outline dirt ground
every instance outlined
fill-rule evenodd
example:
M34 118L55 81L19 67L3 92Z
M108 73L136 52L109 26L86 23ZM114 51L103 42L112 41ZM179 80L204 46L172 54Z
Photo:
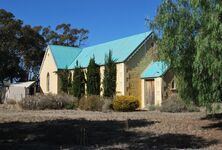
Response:
M119 112L110 112L106 113L75 110L56 110L34 111L27 111L10 108L0 105L0 150L9 149L11 150L16 149L85 149L158 149L203 149L222 150L222 114L215 116L218 118L214 119L206 117L204 113L164 113L153 111L144 111L123 113Z

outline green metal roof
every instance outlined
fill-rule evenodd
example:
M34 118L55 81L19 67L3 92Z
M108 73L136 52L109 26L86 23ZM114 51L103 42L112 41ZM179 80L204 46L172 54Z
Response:
M83 48L82 52L79 55L72 63L69 67L69 69L71 69L75 68L76 62L77 60L81 67L87 67L90 59L91 58L94 56L95 56L95 60L97 64L101 65L105 65L104 64L105 55L109 53L109 49L110 50L112 51L113 59L115 59L117 63L119 62L123 62L129 57L131 53L133 53L136 49L151 33L152 32L148 32L140 34L139 34L116 40L101 44L89 47Z
M58 69L65 69L66 67L68 68L69 66L73 61L78 56L82 50L81 48L70 47L66 46L50 45L49 46L52 53Z
M74 69L78 60L78 64L82 67L87 67L90 59L94 56L95 58L96 63L100 65L104 65L104 63L105 55L109 53L109 49L110 50L112 51L113 59L115 59L117 63L122 62L123 62L141 45L146 38L151 35L152 32L147 32L143 33L131 36L116 40L97 45L84 48L76 48L63 46L51 45L49 46L52 52L57 65L58 69L63 69L67 67L69 68L67 69Z
M168 66L165 62L161 61L158 61L151 63L144 71L141 75L141 78L154 78L159 77L166 73L166 72L169 68L169 64Z

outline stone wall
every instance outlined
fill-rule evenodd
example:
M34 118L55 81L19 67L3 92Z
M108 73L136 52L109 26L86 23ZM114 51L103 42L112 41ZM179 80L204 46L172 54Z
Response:
M157 47L153 38L149 38L139 49L133 56L126 61L126 95L132 95L136 97L140 100L143 98L141 96L142 92L141 86L141 81L140 76L142 73L148 66L153 60L157 58Z

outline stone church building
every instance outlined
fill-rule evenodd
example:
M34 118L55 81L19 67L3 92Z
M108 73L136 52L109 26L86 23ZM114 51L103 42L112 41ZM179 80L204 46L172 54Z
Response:
M153 32L148 32L139 34L92 46L83 48L79 48L55 45L49 45L46 50L42 64L40 70L40 83L41 91L45 94L49 93L56 94L60 93L60 80L56 72L59 69L63 69L67 68L72 71L75 67L77 60L79 65L83 68L87 68L90 58L94 56L97 64L100 65L101 80L102 82L104 71L104 64L105 56L111 50L113 55L113 59L116 60L117 74L117 84L116 91L117 95L132 95L136 97L140 100L141 104L141 108L147 107L149 105L161 105L162 101L166 99L168 95L170 90L175 90L176 87L173 74L170 70L168 65L162 61L157 61L157 52L158 52L154 37Z

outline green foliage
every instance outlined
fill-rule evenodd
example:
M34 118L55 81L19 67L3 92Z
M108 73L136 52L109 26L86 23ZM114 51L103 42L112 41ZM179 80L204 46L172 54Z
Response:
M88 39L88 30L82 28L78 29L79 28L74 28L69 24L68 24L63 23L56 26L55 30L53 30L50 26L46 27L44 27L40 26L36 27L36 31L37 29L40 34L41 32L42 38L43 36L48 45L52 45L50 44L58 45L68 46L75 47L80 47L83 43L84 45L84 41Z
M105 59L105 66L104 75L103 84L104 94L103 92L104 97L113 97L115 95L116 91L116 68L115 59L114 61L112 57L112 53L113 52L109 51L109 55L107 56L106 54Z
M201 3L195 3L195 8L200 10L195 16L199 16L198 20L202 23L201 30L196 37L196 41L197 49L194 65L195 71L193 75L195 79L194 84L197 88L199 93L197 97L201 105L207 106L207 108L211 107L212 103L218 102L222 102L222 43L222 23L220 18L222 11L222 1L216 0L210 1L205 1Z
M101 97L97 95L89 95L91 96L83 97L81 98L79 102L79 108L83 110L92 111L102 111L104 103L104 99Z
M158 45L161 59L162 59L169 63L176 76L179 81L177 85L180 96L185 100L192 101L196 104L206 106L222 100L222 70L221 72L222 64L222 54L221 52L222 48L221 44L222 30L221 19L222 5L220 0L209 0L203 1L189 0L191 1L183 0L164 0L158 9L157 15L153 21L149 24L151 28L159 34Z
M22 108L28 110L37 110L54 109L73 109L77 108L78 104L78 99L73 97L73 96L68 95L63 93L64 94L56 95L50 95L52 94L46 95L42 95L30 96L23 99L22 100L19 104L21 107Z
M61 88L62 92L67 93L68 93L69 87L71 86L70 79L71 78L70 75L70 71L67 69L63 69L65 70L58 70L57 73L61 81Z
M116 96L114 100L113 101L113 109L116 111L134 111L139 107L139 103L138 99L133 96Z
M84 97L85 91L85 76L84 72L81 67L78 66L78 62L77 61L76 66L74 70L73 79L72 87L73 91L73 96L78 98L80 99L83 95Z
M158 9L158 13L154 20L150 25L153 30L160 32L161 36L160 36L158 41L158 45L160 52L160 57L169 63L175 74L179 80L178 86L181 97L187 100L196 100L196 90L193 86L193 79L192 75L193 69L193 63L196 50L195 41L195 32L197 31L198 23L194 20L192 15L190 12L191 7L189 1L183 0L178 0L174 2L171 0L164 0Z
M27 25L23 25L22 21L15 18L15 17L12 13L8 12L3 9L0 9L0 45L0 62L1 66L0 71L0 82L1 82L6 78L12 79L11 80L11 81L16 78L17 79L26 80L30 79L28 75L31 73L35 74L34 75L38 74L38 70L44 53L42 50L45 45L44 40L34 29Z
M0 83L5 79L25 81L33 79L39 82L39 71L40 67L44 54L44 50L48 44L55 44L59 45L79 47L88 37L87 35L89 30L73 28L70 24L64 24L57 25L55 30L52 30L51 27L44 27L40 26L32 27L30 25L26 25L20 20L15 18L13 14L3 9L0 9L0 62L1 66L0 71Z
M95 61L95 57L93 57L92 59L91 57L89 64L87 68L87 94L90 95L100 95L100 69L99 65L97 65Z

